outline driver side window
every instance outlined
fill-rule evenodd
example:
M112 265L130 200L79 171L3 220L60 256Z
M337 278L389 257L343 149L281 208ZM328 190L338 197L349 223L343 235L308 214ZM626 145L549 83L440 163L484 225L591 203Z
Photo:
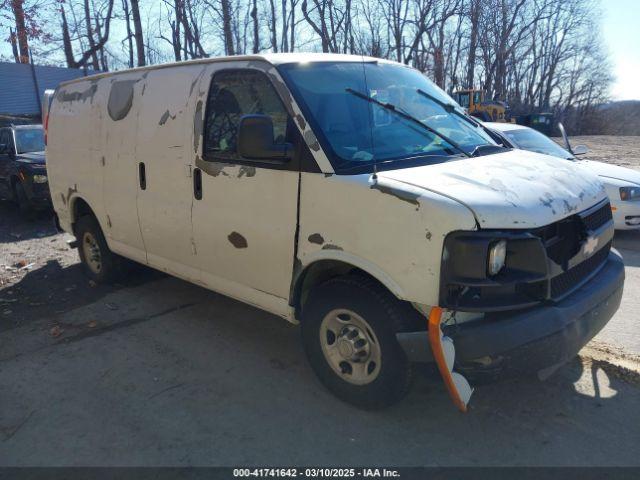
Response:
M236 149L238 128L241 117L248 114L262 114L270 116L273 123L275 144L285 143L287 130L287 112L274 88L266 76L258 70L246 70L230 70L222 71L214 75L208 96L206 114L206 123L204 141L204 152L205 159L214 161L220 159L227 161L238 158Z

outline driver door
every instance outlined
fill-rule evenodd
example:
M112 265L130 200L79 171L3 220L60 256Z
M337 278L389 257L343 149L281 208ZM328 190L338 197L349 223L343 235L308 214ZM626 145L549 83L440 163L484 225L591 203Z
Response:
M295 127L274 87L264 71L256 68L241 68L229 63L211 65L209 74L203 76L201 91L207 92L201 155L196 161L194 176L193 230L202 280L208 287L283 316L287 308L292 275L297 221L297 204L299 181L299 161L295 158L283 163L248 161L239 157L236 147L239 121L244 114L264 114L272 118L275 143L291 142Z

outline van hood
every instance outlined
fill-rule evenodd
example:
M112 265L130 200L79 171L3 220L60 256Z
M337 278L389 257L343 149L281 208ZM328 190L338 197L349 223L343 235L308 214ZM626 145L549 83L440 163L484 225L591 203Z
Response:
M587 169L591 172L603 178L602 181L606 183L606 179L609 178L640 185L640 172L635 170L601 162L588 160L579 160L575 163Z
M480 228L513 228L520 229L544 226L588 208L606 198L605 189L597 176L571 162L549 156L521 150L514 150L492 155L454 160L444 163L382 172L378 174L381 179L389 179L443 195L458 201L469 208L473 213Z

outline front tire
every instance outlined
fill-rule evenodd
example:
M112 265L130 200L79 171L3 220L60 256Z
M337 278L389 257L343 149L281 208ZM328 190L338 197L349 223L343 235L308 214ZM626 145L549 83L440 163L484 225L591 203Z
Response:
M101 228L96 218L90 214L82 217L76 222L75 229L75 233L78 243L78 249L80 258L86 274L89 278L97 283L111 283L116 281L122 276L123 268L121 257L111 252L107 244Z
M304 348L312 368L325 387L342 400L362 408L371 409L385 408L401 400L408 392L412 378L412 368L396 338L396 333L406 328L407 319L416 318L411 314L407 315L406 306L374 280L363 276L347 275L333 278L313 289L304 307L301 332Z

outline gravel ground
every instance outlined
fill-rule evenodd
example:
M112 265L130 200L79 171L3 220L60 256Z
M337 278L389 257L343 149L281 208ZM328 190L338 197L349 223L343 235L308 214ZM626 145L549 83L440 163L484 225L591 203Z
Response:
M640 136L579 136L570 138L572 145L584 144L588 147L590 151L580 158L605 162L621 166L640 170Z
M97 299L109 293L128 286L133 286L163 274L140 267L120 285L109 286L92 284L87 279L82 270L76 250L68 248L67 241L73 239L72 235L58 233L54 227L52 212L42 212L28 219L23 218L12 203L0 201L0 331L15 327L36 319L54 316L93 302Z

